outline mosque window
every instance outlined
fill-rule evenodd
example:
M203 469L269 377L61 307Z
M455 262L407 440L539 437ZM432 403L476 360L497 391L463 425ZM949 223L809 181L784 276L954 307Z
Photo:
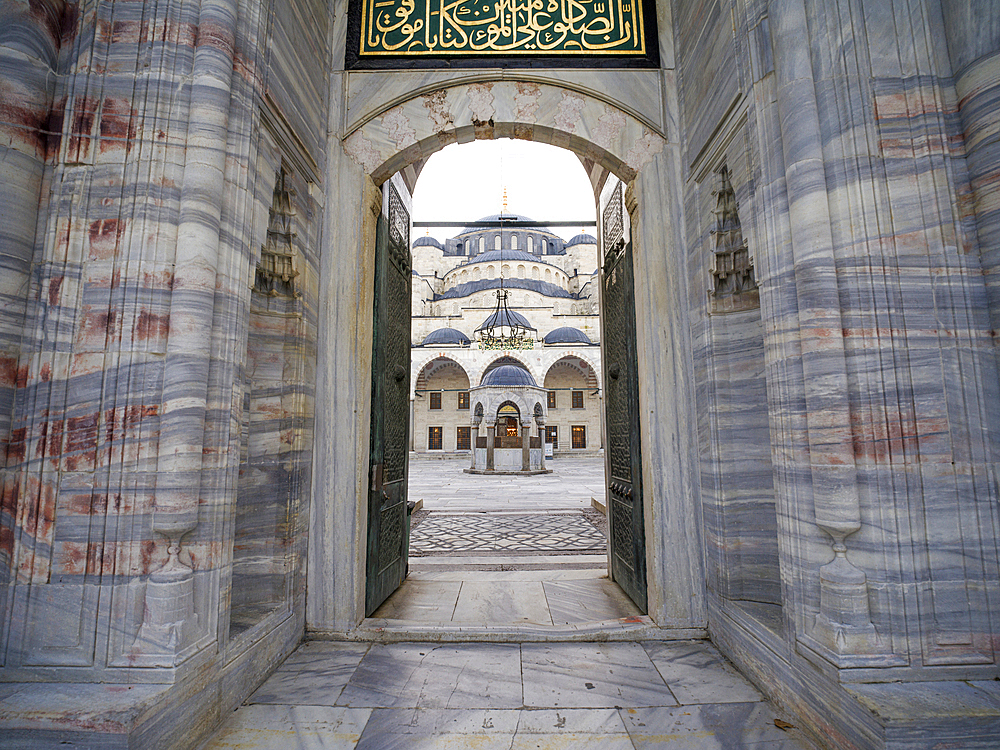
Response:
M586 449L586 427L583 425L573 425L571 428L571 447L574 449Z
M464 255L464 245L462 242L458 242L456 246L456 249L457 255Z
M526 277L526 269L524 265L518 265L517 270L517 276L522 279Z
M471 450L471 428L468 426L458 426L456 434L456 450Z
M497 234L494 239L494 249L496 250L500 250L501 248L501 235Z
M458 391L458 404L457 408L460 410L468 410L470 407L470 395L468 391Z
M556 409L556 391L548 391L547 396L547 408L552 409Z
M485 238L480 236L479 241L479 252L482 253L485 251Z
M551 444L554 450L558 448L558 426L545 426L545 439L546 443Z
M527 252L534 254L534 241L533 237L529 235L527 238Z
M580 409L584 408L583 390L573 390L572 393L572 408L576 409Z
M442 440L443 428L439 426L430 426L428 429L428 450L443 450Z
M429 408L432 410L439 410L442 408L441 393L440 391L430 392Z
M515 250L519 249L518 248L518 236L516 235L512 235L511 238L511 248Z

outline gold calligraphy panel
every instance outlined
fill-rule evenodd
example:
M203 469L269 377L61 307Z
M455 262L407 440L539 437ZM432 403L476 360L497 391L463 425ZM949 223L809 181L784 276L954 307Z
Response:
M362 0L360 56L417 55L552 55L564 54L642 55L646 53L642 0Z

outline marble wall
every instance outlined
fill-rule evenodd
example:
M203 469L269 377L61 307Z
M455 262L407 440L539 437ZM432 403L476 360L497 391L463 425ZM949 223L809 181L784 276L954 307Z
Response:
M0 673L6 701L41 707L42 683L75 682L58 708L37 710L46 727L81 734L95 702L128 716L114 730L145 746L188 746L267 674L306 631L344 636L363 613L374 233L382 183L400 169L411 183L422 161L448 143L507 136L555 144L578 153L597 194L611 177L624 181L635 268L649 615L673 636L710 636L769 694L833 747L854 748L961 742L996 746L995 731L968 712L996 675L1000 564L996 471L998 415L997 106L1000 12L987 0L659 0L661 70L595 69L344 71L347 0L185 0L65 2L5 0L0 5L0 261L0 440L6 440L0 525ZM723 164L729 171L759 289L759 307L711 315L713 194ZM250 293L268 227L275 177L284 167L294 183L298 298L281 311ZM233 629L247 572L261 561L272 586L265 614ZM247 522L255 502L276 522L266 531ZM110 698L114 682L137 687L132 699ZM543 383L546 348L526 364Z

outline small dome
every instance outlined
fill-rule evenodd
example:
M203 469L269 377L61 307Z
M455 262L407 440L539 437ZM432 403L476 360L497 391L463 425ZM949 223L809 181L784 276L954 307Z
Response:
M552 331L545 336L543 340L545 344L578 344L591 345L592 343L588 336L584 332L577 328L571 327L560 327Z
M439 328L427 335L423 341L422 346L449 345L466 345L472 342L469 338L459 330L451 328Z
M537 330L528 321L523 315L514 311L504 309L490 315L475 331L478 332L489 327L504 326L512 327L518 325L533 331Z
M429 236L423 236L413 242L413 247L432 246L442 250L444 249L440 242L434 238Z
M536 386L535 381L529 371L516 365L501 365L487 372L482 381L481 386Z
M565 245L565 247L581 244L586 244L597 245L597 239L592 235L581 233L570 239Z

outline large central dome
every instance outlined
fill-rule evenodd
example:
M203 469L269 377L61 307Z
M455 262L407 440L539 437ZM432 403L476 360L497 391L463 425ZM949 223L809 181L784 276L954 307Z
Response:
M477 220L477 222L531 222L535 220L524 215L509 213L502 213L485 216ZM471 226L467 226L460 231L459 235L463 235L476 232L488 231L497 227L492 228ZM554 234L550 228L542 226L532 227L529 230L550 234Z

